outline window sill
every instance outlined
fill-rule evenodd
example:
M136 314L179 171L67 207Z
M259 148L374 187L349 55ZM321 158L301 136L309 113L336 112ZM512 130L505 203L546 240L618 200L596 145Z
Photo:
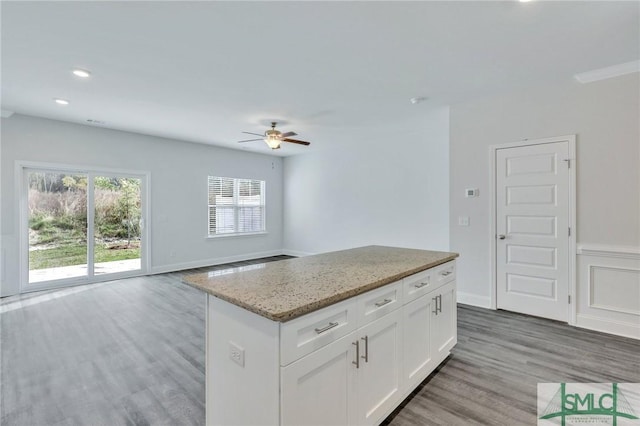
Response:
M233 237L255 236L260 235L266 235L269 233L266 231L261 231L261 232L239 233L229 233L214 235L209 235L205 238L208 239L215 239Z

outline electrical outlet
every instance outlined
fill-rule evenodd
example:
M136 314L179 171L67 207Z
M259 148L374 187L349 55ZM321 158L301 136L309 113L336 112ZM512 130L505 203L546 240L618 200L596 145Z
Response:
M231 341L229 341L229 355L230 359L242 367L244 367L244 349L235 343Z

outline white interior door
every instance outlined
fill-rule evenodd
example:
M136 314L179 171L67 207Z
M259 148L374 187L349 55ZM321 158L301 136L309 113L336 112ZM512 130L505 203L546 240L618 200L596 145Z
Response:
M497 308L568 322L569 268L569 195L569 141L496 149L496 284Z

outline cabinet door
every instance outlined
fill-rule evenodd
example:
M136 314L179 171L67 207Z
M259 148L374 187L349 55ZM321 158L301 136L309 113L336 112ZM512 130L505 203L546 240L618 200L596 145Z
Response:
M457 342L457 310L455 281L447 284L427 296L432 298L432 303L436 303L434 299L439 298L438 303L439 309L434 309L437 313L432 314L432 343L433 357L436 363L438 363L446 358L452 348Z
M280 369L281 371L281 424L293 426L312 425L325 426L354 424L355 406L356 379L355 352L356 333L354 332Z
M432 295L426 294L403 307L403 379L405 388L412 388L416 386L429 375L435 367L431 352L431 320L435 304L433 302Z
M358 371L358 409L357 425L377 425L389 414L399 401L402 369L401 360L401 319L402 310L396 310L360 329L357 334L360 339L360 367Z

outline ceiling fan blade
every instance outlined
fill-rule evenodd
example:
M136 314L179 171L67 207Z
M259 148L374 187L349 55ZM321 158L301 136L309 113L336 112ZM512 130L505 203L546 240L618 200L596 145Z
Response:
M255 141L260 141L265 139L261 138L259 139L255 139L243 140L237 142L240 143Z
M260 136L262 136L263 138L264 134L260 134L251 132L245 132L243 131L242 133L253 135Z
M283 142L287 142L304 145L306 146L310 145L310 142L303 141L294 139L284 138L282 140Z
M291 131L289 132L283 133L281 134L281 138L285 138L298 135L297 134L297 133Z

